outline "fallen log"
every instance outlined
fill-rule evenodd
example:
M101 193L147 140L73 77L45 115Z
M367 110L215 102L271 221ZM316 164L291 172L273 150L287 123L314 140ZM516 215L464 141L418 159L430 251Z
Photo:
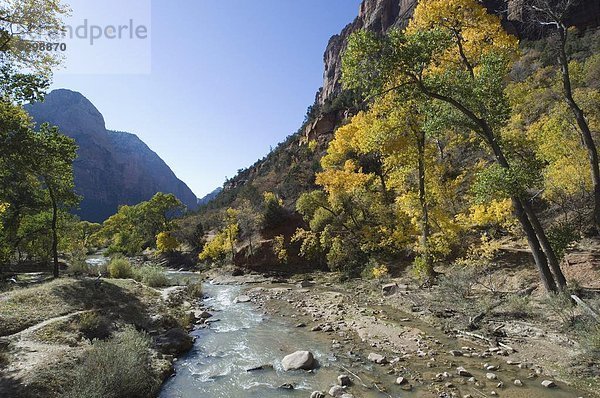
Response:
M583 308L585 312L586 312L591 316L598 322L600 322L600 315L597 313L588 305L581 299L576 295L572 294L571 297L577 304L578 305Z

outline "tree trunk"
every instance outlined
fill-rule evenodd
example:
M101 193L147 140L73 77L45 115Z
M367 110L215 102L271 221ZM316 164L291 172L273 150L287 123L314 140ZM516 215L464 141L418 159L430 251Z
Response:
M253 249L252 238L252 234L250 231L249 238L249 242L250 256L253 256Z
M435 278L435 274L431 255L428 242L430 233L429 212L427 199L426 184L425 153L425 134L422 130L416 133L417 138L418 156L418 169L419 191L419 199L422 211L421 228L421 245L423 252L423 258L425 262L425 274L426 278L431 279Z
M57 228L58 212L58 208L56 199L53 188L46 182L48 189L49 195L51 199L52 205L52 219L51 223L52 237L52 246L53 268L53 277L58 279L59 275L59 270L58 247L58 237Z
M524 231L536 265L543 283L547 291L552 292L557 290L555 281L548 265L547 259L542 250L540 242L536 233L524 209L520 198L511 197L515 216L520 223ZM501 148L493 131L485 119L479 118L475 113L453 98L437 93L429 91L421 81L417 81L420 88L426 95L445 102L453 106L473 122L481 128L480 132L489 146L492 150L497 163L504 169L510 169L510 165ZM554 254L550 246L548 248L550 253Z
M522 205L525 212L531 223L540 244L544 252L555 279L558 289L562 291L567 285L566 279L563 273L558 260L541 224L537 216L531 207L526 201L522 201Z
M540 223L537 217L527 204L518 197L511 198L515 215L523 229L543 283L547 291L554 292L557 290L557 285L549 266L548 261L548 257L554 260L554 264L550 265L557 270L557 276L564 276L557 261L553 250L547 241L546 236ZM490 127L483 120L481 124L488 142L496 158L497 163L502 167L506 169L510 169L510 165L507 160ZM541 244L540 237L544 240L545 244Z
M511 198L515 216L521 224L525 234L541 279L546 291L551 292L557 292L557 286L553 276L548 265L547 259L542 249L534 229L531 224L523 208L521 201L516 198Z
M591 169L591 174L593 186L594 214L594 223L596 228L596 232L600 233L600 169L597 149L588 123L584 113L575 100L573 94L569 68L569 61L565 50L568 32L566 27L561 25L559 29L561 43L560 46L558 60L561 70L563 85L563 92L566 101L576 120L582 139L584 145L587 151Z

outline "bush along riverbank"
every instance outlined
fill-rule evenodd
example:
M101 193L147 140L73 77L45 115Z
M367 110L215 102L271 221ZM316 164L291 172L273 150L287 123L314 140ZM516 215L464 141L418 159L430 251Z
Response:
M196 322L200 322L203 311L199 306L202 292L198 277L188 274L179 286L165 286L171 283L164 270L156 266L131 267L127 259L119 259L108 264L107 272L116 278L63 278L27 287L20 287L0 294L0 397L42 397L147 397L156 395L163 381L172 374L175 358L191 349L194 340L188 334Z

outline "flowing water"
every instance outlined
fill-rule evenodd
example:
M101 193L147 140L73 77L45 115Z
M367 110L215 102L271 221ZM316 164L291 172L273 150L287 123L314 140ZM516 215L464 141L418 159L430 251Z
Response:
M317 338L316 334L280 321L267 318L255 310L251 304L234 303L235 298L240 294L241 288L237 286L215 286L207 284L204 291L210 297L204 302L214 310L214 319L220 319L211 325L210 329L199 330L193 333L197 338L193 350L176 362L176 375L166 383L160 395L161 398L229 398L308 397L312 391L328 389L342 372L337 361L330 352L331 341ZM284 372L281 366L281 360L284 356L298 350L308 350L314 353L321 366L318 370L310 373L302 371ZM273 369L250 372L246 370L263 365L273 365ZM286 383L295 385L295 390L283 390L278 387ZM361 396L368 397L381 397L373 392Z
M210 328L198 330L192 333L197 338L193 349L175 363L176 374L166 382L159 398L235 398L308 397L313 390L327 391L335 382L339 374L346 373L341 367L348 362L347 356L341 361L332 354L330 337L310 332L304 328L295 328L292 320L285 321L264 316L249 303L234 303L235 298L242 293L242 287L204 284L204 291L208 297L204 304L212 309L214 316ZM517 398L561 398L587 396L562 385L559 389L549 390L539 386L540 380L526 380L526 372L514 368L502 370L502 378L506 379L506 388L498 390L501 396ZM391 385L395 378L385 373L386 368L355 362L352 370L372 380L386 380L389 394L382 394L374 389L366 389L356 386L351 390L355 396L363 398L402 397L430 397L439 395L422 386L410 392L402 391L396 386ZM280 359L296 350L308 350L314 353L321 366L314 372L283 372ZM409 365L422 374L425 380L431 380L434 374L446 369L428 369L420 362ZM465 359L460 364L472 369L480 368L479 359ZM474 387L461 386L474 396L487 396ZM510 381L516 378L523 379L527 387L514 387ZM273 365L272 369L249 372L247 370L262 365ZM295 390L279 389L282 384L294 384ZM485 380L485 372L476 370L477 378ZM441 353L438 360L456 358L441 358L447 356Z

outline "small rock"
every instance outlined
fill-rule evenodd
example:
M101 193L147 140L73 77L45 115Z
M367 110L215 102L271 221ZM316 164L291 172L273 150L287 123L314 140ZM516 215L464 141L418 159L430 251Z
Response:
M355 397L351 394L349 393L345 393L343 394L342 394L340 398L353 398Z
M456 370L458 375L460 376L467 377L472 377L472 374L469 372L463 367L458 367Z
M266 365L262 365L247 369L246 371L249 372L253 372L263 370L271 370L273 369L273 365L269 364L264 364Z
M541 383L543 387L550 388L556 388L557 386L554 381L549 380L545 380Z
M196 313L196 318L201 319L207 319L212 317L213 315L210 313L206 311L202 311L198 313Z
M289 383L286 383L279 386L279 389L294 390L294 385Z
M297 286L301 288L308 288L314 286L314 283L310 281L306 280L304 280L299 283L298 284Z
M523 386L523 382L521 380L517 379L515 380L514 380L513 384L516 386L521 387Z
M387 360L385 356L378 354L374 353L370 353L368 356L368 360L372 362L374 362L378 364L383 364L387 363Z
M387 284L382 286L382 292L384 296L390 296L396 294L399 288L397 284L395 283L391 284Z
M302 328L306 327L306 324L304 323L300 323L296 325L296 328Z
M406 378L402 377L399 377L397 378L395 383L398 385L404 385L408 383L408 380Z
M333 397L339 398L340 397L345 393L344 389L340 386L336 386L338 385L334 386L329 390L329 395Z
M339 375L337 379L339 385L343 387L347 387L351 385L351 380L349 376L347 375Z
M323 392L319 391L315 391L311 394L310 398L325 398L326 396Z
M486 373L486 378L489 380L495 380L497 379L497 375L493 373Z
M234 303L247 303L251 301L251 299L249 296L245 295L240 295L234 299Z
M451 355L457 357L463 356L463 352L459 350L452 350L448 353Z

